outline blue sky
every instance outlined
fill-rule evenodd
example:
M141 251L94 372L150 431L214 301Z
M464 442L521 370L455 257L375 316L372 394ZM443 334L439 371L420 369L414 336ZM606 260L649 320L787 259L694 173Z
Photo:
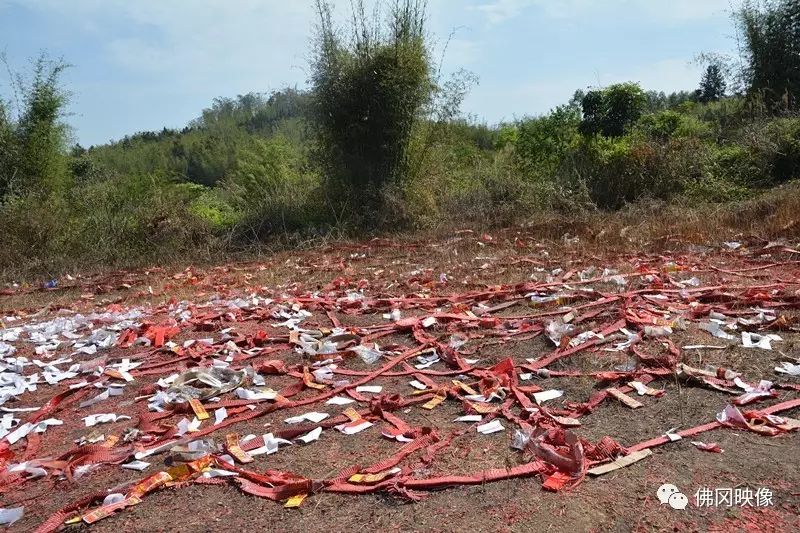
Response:
M311 0L0 0L0 47L16 70L22 68L43 49L74 65L65 77L72 96L68 121L73 126L75 139L85 145L101 143L137 131L183 126L218 96L232 96L252 91L271 91L288 85L305 87L308 77L308 51L314 17ZM480 78L463 105L464 112L491 123L544 112L568 100L575 89L631 80L640 82L643 87L667 91L696 88L702 68L691 62L699 52L730 52L734 47L729 0L429 0L430 27L441 48L453 30L444 65L445 72L464 67ZM8 77L0 72L0 93L7 94ZM350 1L338 0L344 9Z

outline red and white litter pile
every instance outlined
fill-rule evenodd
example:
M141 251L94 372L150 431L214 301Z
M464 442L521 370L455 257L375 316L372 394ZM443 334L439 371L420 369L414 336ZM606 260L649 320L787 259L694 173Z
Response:
M386 493L409 500L424 498L429 491L523 477L538 477L549 492L569 489L588 479L646 459L653 448L689 437L700 451L723 452L717 444L699 441L703 433L723 427L774 438L799 429L800 421L781 415L800 406L800 363L787 354L770 375L750 382L734 368L695 368L685 363L685 351L737 347L778 354L785 336L797 332L800 299L797 261L777 262L755 253L739 256L738 269L712 267L713 258L630 258L628 272L593 267L546 270L541 257L527 260L531 275L520 284L463 287L453 273L421 272L386 282L339 278L321 287L262 288L237 297L207 297L201 302L172 301L155 307L110 305L90 313L59 312L41 316L4 316L0 328L0 490L8 505L0 511L0 524L13 523L53 489L64 491L107 469L126 469L134 479L79 498L42 521L37 531L52 531L78 523L91 524L133 505L145 505L152 492L195 484L232 484L247 494L296 507L320 492L355 495ZM677 430L657 427L649 440L624 447L612 434L594 442L581 437L581 422L610 401L642 412L668 394L658 384L678 380L686 387L704 387L719 394L704 425ZM383 439L394 442L394 452L367 465L354 464L325 479L269 468L271 454L291 454L297 447L324 446L325 435L340 439ZM430 475L438 459L461 437L504 440L518 455L518 463L456 475ZM446 403L460 407L460 415L448 430L409 422L415 410L433 414ZM597 384L589 397L571 398L560 389L536 385L580 378ZM576 356L628 361L612 370L587 371L585 365L569 367ZM262 434L244 433L241 428L263 427L258 418L289 409L295 414ZM540 353L504 355L513 344L540 337L548 347ZM702 345L680 346L673 339L690 328L707 341ZM385 390L386 379L404 383L404 389Z

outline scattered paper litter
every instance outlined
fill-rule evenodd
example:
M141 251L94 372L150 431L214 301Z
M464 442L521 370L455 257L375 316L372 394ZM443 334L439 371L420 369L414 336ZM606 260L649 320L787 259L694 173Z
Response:
M716 443L706 443L699 441L692 441L690 443L700 450L715 453L722 453L725 451Z
M663 390L654 389L638 381L632 381L627 384L635 389L638 395L642 396L646 395L653 396L661 396L666 392Z
M343 433L347 435L352 435L360 432L367 429L373 425L372 423L366 420L363 420L358 423L349 423L343 424L336 426L336 429Z
M418 390L423 390L427 389L427 385L416 380L409 381L409 385Z
M216 409L214 412L215 420L214 425L218 425L228 417L227 409L224 407L223 407Z
M263 435L264 446L248 451L247 453L252 456L256 456L265 454L269 455L277 452L281 444L289 445L293 444L290 441L279 438L275 438L271 432L267 434ZM241 441L246 443L246 440Z
M739 377L735 377L734 383L745 391L745 393L734 400L735 405L745 405L763 398L773 397L775 394L772 392L773 382L766 380L761 380L757 386L751 386L744 382Z
M201 423L201 421L195 416L191 422L186 418L184 418L178 423L177 428L178 429L177 436L182 436L187 433L195 432L199 430Z
M416 359L418 364L414 365L416 369L421 370L426 369L439 362L440 358L436 352L426 356L418 356Z
M34 426L28 422L17 427L15 430L8 433L5 437L10 444L14 444L23 438L27 437L28 434L32 431Z
M123 394L123 390L119 388L115 387L110 387L100 394L90 399L80 403L79 406L82 408L88 407L109 399L110 396L118 396Z
M137 461L145 458L162 452L170 449L176 444L177 440L172 440L174 441L169 441L153 448L134 453L134 457Z
M363 385L361 386L357 386L356 388L356 392L363 393L361 392L370 393L374 393L376 394L381 392L382 390L382 386L377 386Z
M122 464L121 467L127 469L142 471L149 467L150 463L143 461L135 460L128 463Z
M468 422L472 423L479 422L483 419L482 415L476 414L472 415L464 415L453 420L456 422Z
M373 364L380 360L382 353L378 349L374 348L370 348L366 346L355 346L348 349L357 354L365 364Z
M24 514L24 507L18 507L14 508L0 508L0 525L10 525L14 523L22 518Z
M297 440L307 444L312 442L318 440L323 430L322 427L317 427L304 435L297 437L296 441Z
M540 404L546 401L552 400L563 396L564 392L562 390L553 389L534 393L532 395L537 404Z
M714 321L707 323L701 323L698 327L702 330L706 331L715 337L727 340L733 340L737 337L724 331L719 323Z
M277 392L271 390L265 391L253 391L248 389L238 388L236 392L238 398L246 400L274 400L277 396Z
M124 494L118 493L107 494L102 503L103 506L107 506L123 501L125 498Z
M786 374L797 377L800 377L800 364L793 364L789 362L780 362L781 366L774 369L778 373Z
M33 412L38 411L41 407L26 407L28 408L22 407L14 408L3 406L0 408L0 412L1 411L9 413L26 412Z
M772 350L771 343L773 341L781 341L782 339L779 335L773 334L762 335L744 331L741 333L742 345L746 348L756 348L766 350Z
M727 346L705 345L689 345L687 346L683 346L682 349L685 350L692 350L709 349L722 350L728 347Z
M588 470L587 473L594 476L602 475L631 465L653 454L650 449L640 450L619 458L611 462Z
M637 409L645 406L640 402L629 396L618 389L612 387L607 389L606 389L609 394L631 409Z
M647 337L654 337L652 338L665 337L671 335L673 331L672 327L668 326L644 326L644 335Z
M119 415L112 413L106 413L102 414L89 415L88 417L83 417L86 427L91 427L95 425L104 423L115 422L122 420L130 420L132 417L125 415Z
M520 431L519 429L515 429L514 434L512 441L511 448L518 450L524 450L527 446L530 441L531 437L531 431Z
M39 461L33 460L35 461L27 461L14 465L9 465L6 472L13 473L19 473L24 472L30 475L29 479L34 478L43 477L47 475L47 471L45 469L35 465L41 464Z
M339 396L335 396L324 402L328 405L347 405L355 402L355 400L348 398Z
M723 424L730 424L742 427L748 427L748 423L740 411L735 406L728 404L722 412L716 414L717 421Z
M230 477L239 475L238 473L218 468L214 468L203 472L202 477L207 478L226 477Z
M313 423L317 423L331 416L327 413L314 412L310 412L298 416L287 418L284 421L285 423L290 424L296 424L308 421Z
M477 426L476 428L479 433L486 435L495 433L500 432L505 430L505 428L500 421L500 420L496 419L488 423Z

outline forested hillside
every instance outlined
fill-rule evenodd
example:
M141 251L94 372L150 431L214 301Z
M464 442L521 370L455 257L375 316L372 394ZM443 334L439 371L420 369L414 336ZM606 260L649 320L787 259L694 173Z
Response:
M312 51L310 87L218 98L183 129L139 132L102 146L81 147L71 140L68 89L60 82L67 63L42 56L31 71L9 80L10 95L0 102L0 268L49 273L76 265L98 266L135 264L240 251L259 243L291 242L323 236L459 225L504 225L549 216L624 210L638 204L678 203L689 208L743 201L800 177L800 2L787 0L742 5L734 15L734 29L742 44L741 57L700 56L706 71L696 86L672 95L632 82L577 91L549 113L491 126L462 116L459 105L477 79L467 71L443 79L432 58L424 2L403 0L376 22L356 5L352 25L345 32L333 23L329 4L317 2L319 20Z

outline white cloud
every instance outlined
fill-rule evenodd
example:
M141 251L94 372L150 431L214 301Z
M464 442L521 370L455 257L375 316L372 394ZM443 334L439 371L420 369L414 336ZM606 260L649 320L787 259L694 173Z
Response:
M172 72L186 84L226 82L253 83L253 89L265 88L264 83L275 85L305 81L306 52L313 15L310 2L289 2L281 0L172 0L168 1L154 0L73 0L69 2L54 0L29 0L26 5L74 22L90 19L101 32L103 21L134 26L135 37L111 37L103 44L107 57L120 67L136 74Z
M666 2L640 0L633 3L639 4L641 9L646 13L653 17L661 17L673 20L682 21L718 17L730 10L731 4L737 0L673 0Z
M553 18L571 18L590 17L611 13L626 13L632 16L641 15L667 22L683 21L707 18L720 15L730 8L730 0L672 0L668 2L653 0L494 0L469 8L486 16L486 22L490 25L500 24L522 13L529 8L536 7L547 16Z
M149 73L162 73L168 71L172 61L162 48L138 38L120 38L110 41L107 45L107 50L115 63L131 71Z
M494 2L478 5L471 8L476 11L480 12L487 17L487 21L491 24L499 24L517 15L527 8L534 4L534 0L495 0Z

